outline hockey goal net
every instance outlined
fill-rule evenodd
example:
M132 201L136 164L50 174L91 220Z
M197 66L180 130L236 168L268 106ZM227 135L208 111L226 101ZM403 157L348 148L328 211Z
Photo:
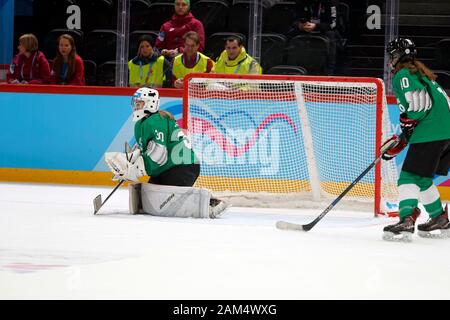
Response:
M293 207L318 207L335 198L379 155L379 149L383 141L391 135L385 94L382 80L374 78L327 77L311 76L237 75L207 74L191 74L185 77L183 103L183 126L190 131L193 148L201 163L201 174L196 185L210 189L223 196L229 197L234 205ZM347 203L356 209L356 204L361 204L378 214L385 211L384 203L395 200L397 196L396 184L397 170L393 161L381 161L345 197Z

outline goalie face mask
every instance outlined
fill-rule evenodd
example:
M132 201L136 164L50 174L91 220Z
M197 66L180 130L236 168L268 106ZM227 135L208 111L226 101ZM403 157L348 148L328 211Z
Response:
M145 105L145 101L133 97L131 103L132 108L133 112L133 121L135 122L145 117L145 113L143 109Z
M149 88L144 87L137 90L134 94L131 101L131 105L133 112L133 123L143 118L149 114L158 112L160 103L159 94L157 90Z

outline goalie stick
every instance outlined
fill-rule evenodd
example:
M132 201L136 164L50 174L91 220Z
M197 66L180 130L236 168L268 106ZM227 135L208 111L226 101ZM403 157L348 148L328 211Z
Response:
M115 187L112 191L102 203L102 199L101 194L97 195L94 199L93 201L94 207L94 214L95 216L100 209L112 195L123 183L126 180L121 180Z
M367 174L378 162L382 157L385 152L386 152L405 136L402 133L397 140L393 140L389 143L384 146L382 146L382 150L380 150L380 155L359 175L332 203L317 217L311 222L307 224L303 225L289 222L285 221L276 221L276 228L283 230L291 230L304 231L306 232L312 229L328 212L332 210L337 203Z
M102 199L101 194L97 195L93 200L94 210L94 214L95 216L100 209L114 193L123 183L126 180L121 180L115 187L103 202L102 203ZM132 149L128 143L129 142L125 142L125 152L127 156L127 160L130 161L130 159L128 159L128 154L131 153L134 148Z

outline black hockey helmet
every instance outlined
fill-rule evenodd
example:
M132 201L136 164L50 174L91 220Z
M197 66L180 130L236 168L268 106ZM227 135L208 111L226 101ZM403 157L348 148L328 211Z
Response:
M405 38L397 38L388 43L386 50L389 55L390 62L392 67L394 68L398 62L401 62L414 59L417 53L415 45L413 41L409 39Z

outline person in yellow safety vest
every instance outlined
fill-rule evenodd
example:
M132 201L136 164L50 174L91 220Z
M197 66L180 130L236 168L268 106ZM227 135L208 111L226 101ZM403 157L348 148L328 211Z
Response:
M183 88L183 79L187 74L195 72L207 73L211 72L211 71L214 66L214 62L212 59L201 53L198 50L200 46L200 38L197 32L193 31L189 31L183 36L184 42L184 52L176 56L173 61L172 72L172 80L174 87L179 89Z
M154 40L148 35L142 35L137 42L139 42L137 56L128 62L129 76L129 86L134 87L140 87L144 86L153 88L170 87L171 77L172 79L171 68L171 64L157 51L152 49Z
M237 74L262 74L262 69L257 61L248 54L247 54L242 42L241 38L233 36L229 36L225 41L225 49L217 60L215 65L211 72L214 73Z

